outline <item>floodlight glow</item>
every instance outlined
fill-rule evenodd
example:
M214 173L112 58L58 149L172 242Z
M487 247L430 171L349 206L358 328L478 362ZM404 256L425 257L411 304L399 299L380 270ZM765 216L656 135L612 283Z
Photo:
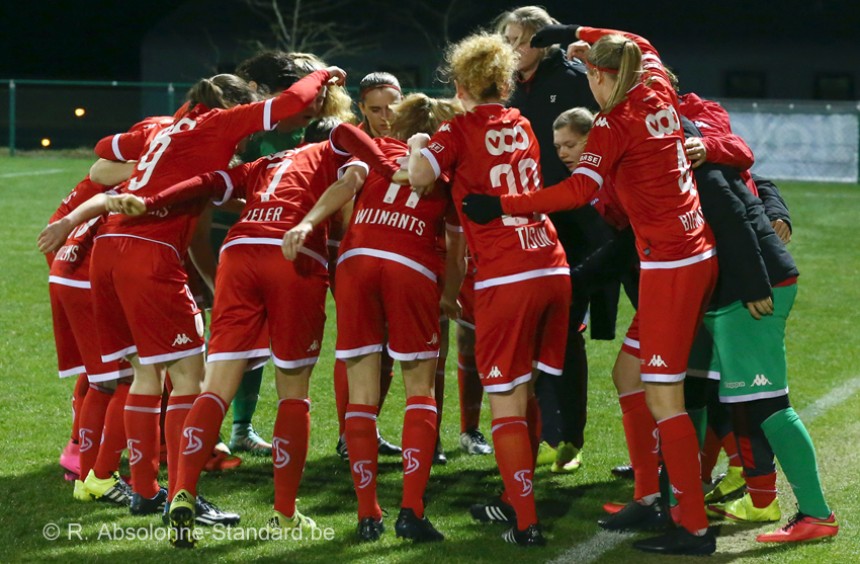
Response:
M41 146L46 148L51 146L51 140L48 138L42 138L40 144L41 142Z
M86 112L85 108L79 107L74 110L74 115L79 118L85 116Z

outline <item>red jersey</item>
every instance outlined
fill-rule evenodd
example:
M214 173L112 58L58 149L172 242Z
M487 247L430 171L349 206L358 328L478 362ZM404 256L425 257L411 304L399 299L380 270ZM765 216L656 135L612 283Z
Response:
M108 137L99 142L95 151L102 158L139 161L129 181L120 186L120 190L130 192L142 197L154 196L166 188L187 179L207 172L227 168L239 141L255 131L274 129L277 122L301 111L315 98L320 88L329 78L328 70L319 70L305 77L277 97L250 104L239 105L226 109L210 109L200 103L157 134L147 144L147 132L138 132ZM132 236L171 246L179 254L185 253L199 215L206 204L205 200L195 200L138 217L111 214L99 236Z
M462 200L467 194L474 193L493 195L531 193L541 189L539 146L530 124L516 108L506 108L499 104L483 104L442 124L422 153L432 165L437 177L449 172L452 179L452 195L474 262L478 269L475 288L479 289L548 275L569 274L569 270L554 227L549 219L540 214L518 213L494 220L485 225L474 223L462 214Z
M421 197L407 186L396 184L376 172L369 172L355 203L349 226L340 246L340 261L354 255L367 255L395 261L410 267L435 280L442 273L444 250L441 256L438 247L440 237L444 248L445 218L454 214L448 189L439 180L435 189L428 195ZM401 141L385 137L373 139L388 159L403 164L407 161L408 146ZM353 161L350 165L369 166L361 161Z
M612 30L579 27L579 36L592 44L609 33L621 33L637 43L642 51L642 79L628 91L625 99L609 111L597 113L585 148L577 167L570 178L547 190L502 198L502 209L509 214L536 211L549 212L580 207L590 202L607 177L614 179L619 201L627 213L636 236L638 252L642 262L652 262L651 268L672 267L703 260L715 254L713 236L703 217L690 163L685 154L684 137L680 122L677 96L655 49L641 37Z

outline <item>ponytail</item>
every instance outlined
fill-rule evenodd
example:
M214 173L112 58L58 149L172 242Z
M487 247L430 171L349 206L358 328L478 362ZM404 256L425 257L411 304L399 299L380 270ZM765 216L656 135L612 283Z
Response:
M246 82L237 76L230 74L220 74L208 79L201 79L188 91L188 100L192 107L198 104L202 104L211 109L218 108L228 108L236 105L250 103L255 101L259 98Z
M633 87L639 78L641 71L642 54L638 45L633 41L619 34L611 34L602 37L593 45L588 55L588 65L602 72L615 75L615 84L605 105L601 110L609 111L625 99L628 90Z

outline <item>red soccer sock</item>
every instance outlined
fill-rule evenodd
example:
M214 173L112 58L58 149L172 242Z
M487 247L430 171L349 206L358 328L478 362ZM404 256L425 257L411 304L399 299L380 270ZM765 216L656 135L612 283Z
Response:
M167 448L168 490L171 496L178 491L175 487L178 471L181 442L182 442L186 418L191 409L198 395L171 395L169 399L165 417L165 440Z
M688 415L684 412L657 422L661 444L662 456L671 481L674 493L678 500L681 513L680 524L690 532L696 534L709 526L704 507L704 497L700 481L701 471L699 460L698 441L695 430Z
M634 499L639 500L646 496L659 493L659 463L658 454L659 450L657 426L646 403L644 390L618 396L622 412L622 419L629 455L634 471Z
M160 488L157 480L159 466L161 397L160 395L128 394L124 412L124 420L127 438L128 454L134 492L146 498L152 498L157 494Z
M517 517L517 526L519 530L524 530L531 525L537 523L537 519L532 479L534 470L528 425L524 417L505 417L492 420L492 435L495 448L495 456L505 487L507 501L514 507Z
M310 400L284 399L279 401L272 442L272 454L274 470L275 501L274 509L287 517L293 517L295 513L297 492L300 485L307 456L310 431Z
M722 447L726 454L728 459L728 466L741 467L742 465L742 461L738 451L736 438L733 432L729 432L721 441Z
M444 402L445 380L445 374L444 363L438 366L435 374L434 393L437 415L436 420L437 438L441 428ZM445 359L439 359L443 361Z
M483 388L479 378L474 356L460 353L458 357L458 379L460 410L460 419L461 433L478 428L482 404Z
M96 477L102 479L107 479L113 472L118 471L121 455L126 446L126 438L124 422L124 409L130 387L129 383L119 383L111 398L106 411L102 440L93 470Z
M747 490L755 507L760 508L766 507L774 501L777 497L776 478L776 472L761 476L743 476L747 485Z
M429 479L437 436L437 408L435 400L429 397L413 396L408 399L404 418L402 439L403 457L403 488L402 507L412 509L418 518L423 518L424 514L423 496Z
M378 461L378 447L376 421L378 406L355 404L349 403L345 417L345 435L353 481L358 501L358 514L359 520L369 517L376 519L381 519L382 513L376 497L376 481Z
M338 421L339 435L343 436L345 431L344 420L348 402L348 380L346 367L346 363L342 360L336 360L334 370L334 387L335 399Z
M82 374L77 377L71 401L72 405L72 415L73 419L72 423L71 438L73 442L78 443L79 439L80 417L85 397L89 388L89 383L86 374ZM81 479L86 478L83 475Z
M170 491L171 498L180 490L188 490L192 495L197 496L197 485L200 474L211 456L213 448L217 444L219 431L228 406L227 402L214 393L209 392L199 395L195 400L191 409L186 415L180 436L175 484L175 490Z
M706 483L710 483L712 479L712 473L718 459L721 448L721 441L714 431L712 427L708 426L706 431L705 441L700 452L700 456L702 468L701 477L702 482Z
M111 391L94 384L89 384L90 388L84 399L79 420L79 432L81 479L85 479L89 472L93 467L97 459L102 437L106 412L112 396Z
M390 357L386 346L381 353L380 378L380 393L378 405L378 410L381 411L393 380L393 374L394 360Z
M535 466L536 461L542 434L542 422L539 402L536 396L530 396L528 399L526 415L529 431L530 448L532 453L532 466Z

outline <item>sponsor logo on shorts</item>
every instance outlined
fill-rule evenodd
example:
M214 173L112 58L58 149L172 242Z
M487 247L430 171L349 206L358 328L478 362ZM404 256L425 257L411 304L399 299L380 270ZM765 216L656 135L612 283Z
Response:
M403 457L406 467L404 471L404 475L410 474L416 471L420 468L420 462L415 457L420 451L420 449L414 448L408 448L403 451Z
M141 441L136 439L127 439L127 447L129 452L128 459L129 465L134 465L138 463L143 457L142 452L135 447Z
M494 365L489 372L486 377L487 379L491 379L502 378L503 374L502 373L498 367Z
M363 489L370 485L373 480L374 476L373 472L364 466L372 464L370 460L359 460L353 466L353 472L358 475L360 481L357 487Z
M772 384L764 374L757 374L754 379L751 385L752 387L763 386L767 386Z
M725 384L726 389L734 389L746 387L744 382L730 382Z
M279 437L274 437L272 442L273 456L273 466L276 468L282 468L289 464L291 458L285 447L290 443L288 441Z
M667 364L662 358L660 354L654 354L648 363L648 367L667 367Z
M533 490L533 485L531 477L530 478L531 471L527 469L515 472L514 477L522 486L522 492L519 496L523 497L527 496L531 494Z
M320 344L318 340L314 340L311 344L307 349L306 352L315 352L319 350L320 348Z
M194 427L185 427L182 432L183 435L187 441L187 446L182 454L185 455L189 455L198 452L202 449L203 445L202 439L196 433L203 433L203 429Z
M177 334L171 346L178 346L190 343L193 341L184 333L182 334Z

